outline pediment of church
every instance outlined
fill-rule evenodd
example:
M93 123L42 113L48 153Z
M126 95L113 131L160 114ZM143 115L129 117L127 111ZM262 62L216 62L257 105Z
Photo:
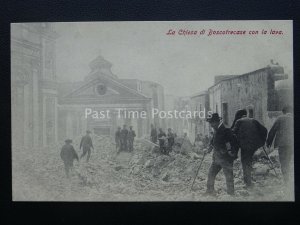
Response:
M116 101L117 100L124 100L128 99L133 100L146 100L149 98L139 92L128 87L117 79L113 79L109 77L99 76L95 76L94 79L87 80L79 87L69 93L62 98L70 101L74 100L77 102L81 100L84 102L85 99L92 100L96 102L98 101L101 102L106 101L108 102L112 100Z
M71 94L67 96L72 98L75 97L75 98L80 97L78 98L87 97L94 97L96 98L102 96L100 97L104 97L114 95L120 95L120 93L110 87L107 87L107 85L100 82L98 82L86 87L79 91L74 92L76 93L71 93Z

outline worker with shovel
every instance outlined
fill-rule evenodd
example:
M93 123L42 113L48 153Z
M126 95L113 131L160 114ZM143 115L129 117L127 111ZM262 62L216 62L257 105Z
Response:
M214 185L216 176L222 168L224 173L226 181L227 189L227 193L230 195L234 195L234 184L233 167L233 163L237 156L238 146L236 140L233 135L231 129L225 127L220 118L218 113L213 113L210 118L206 119L214 130L214 135L212 140L213 152L213 160L209 170L207 184L207 188L206 195L215 195ZM204 151L204 154L210 153L211 149Z

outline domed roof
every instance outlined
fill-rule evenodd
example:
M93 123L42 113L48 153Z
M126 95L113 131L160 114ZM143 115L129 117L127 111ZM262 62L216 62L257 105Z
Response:
M109 61L105 60L102 56L99 55L99 56L95 58L95 59L91 61L89 65L91 70L93 71L100 68L111 68L112 66L112 65Z

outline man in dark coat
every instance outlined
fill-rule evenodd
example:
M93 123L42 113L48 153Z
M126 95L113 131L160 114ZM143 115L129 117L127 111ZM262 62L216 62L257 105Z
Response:
M80 149L82 148L83 152L81 156L80 155L80 159L84 157L86 154L87 153L88 153L86 161L87 162L89 161L91 152L91 148L94 149L91 137L90 136L91 131L87 130L86 135L82 137L80 144L79 150Z
M267 147L271 147L272 144L275 137L274 145L274 149L278 147L279 159L281 165L281 169L284 180L287 182L289 181L291 170L293 151L293 143L294 139L293 126L293 117L292 113L293 111L292 107L288 106L287 106L282 109L283 115L279 116L274 123L268 134L267 142L266 143Z
M244 182L247 188L251 188L253 187L251 175L252 169L253 156L256 150L261 147L264 146L266 138L267 133L267 129L255 119L247 117L247 110L243 109L236 112L241 116L235 122L232 131L236 135L239 146L241 149L241 161L243 170Z
M72 145L71 146L72 140L68 139L66 141L65 139L65 144L62 148L60 154L60 156L64 163L65 172L67 177L69 177L69 172L73 167L73 163L74 159L78 159L76 160L79 161L78 155L77 154Z
M132 128L134 127L130 126L128 133L128 145L129 151L133 151L133 147L134 139L136 136L135 132Z
M120 151L121 143L121 127L118 127L118 128L115 134L115 137L116 149L118 153Z
M173 146L175 142L175 138L174 133L173 133L171 128L168 128L167 138L168 140L168 152L172 151Z
M165 144L166 140L166 136L167 137L165 133L166 132L163 132L162 128L159 128L158 140L159 140L160 151L164 154L166 153L166 142Z
M151 124L151 135L150 133L151 140L153 143L157 143L157 131L153 124Z
M123 129L121 131L121 150L123 151L127 151L128 149L127 143L128 137L128 133L127 126L125 125L123 125Z
M233 162L237 157L238 146L236 140L233 135L232 131L228 128L226 128L222 122L220 117L219 117L218 113L214 113L211 118L207 119L210 124L214 130L214 135L212 141L212 146L214 150L213 153L213 160L209 170L207 184L207 189L206 194L215 194L214 185L216 176L222 168L224 173L226 181L227 189L227 193L230 195L234 195L234 185L233 166ZM205 151L205 153L209 153L212 149L211 147L209 150Z

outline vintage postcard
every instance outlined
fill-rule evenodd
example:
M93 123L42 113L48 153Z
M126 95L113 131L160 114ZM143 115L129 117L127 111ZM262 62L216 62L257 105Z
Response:
M214 201L294 201L294 128L293 105L293 21L254 21L250 21L102 22L11 23L11 74L12 184L13 201Z

